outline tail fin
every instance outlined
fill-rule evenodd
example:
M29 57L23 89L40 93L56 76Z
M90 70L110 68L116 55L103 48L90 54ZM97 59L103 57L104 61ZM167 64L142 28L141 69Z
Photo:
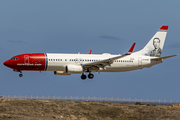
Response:
M163 48L167 32L168 28L168 26L162 26L151 39L146 45L143 49L135 53L136 54L142 55L145 56L157 57L161 57L161 55Z

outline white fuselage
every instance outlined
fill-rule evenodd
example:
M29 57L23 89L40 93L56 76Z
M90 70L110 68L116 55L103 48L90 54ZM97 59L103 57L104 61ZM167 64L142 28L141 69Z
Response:
M62 54L50 53L46 53L47 59L47 67L46 71L64 71L66 65L81 65L89 63L91 63L118 56L120 55L101 54ZM137 56L132 54L123 58L115 60L110 66L105 66L105 68L101 70L98 70L99 73L100 72L121 72L128 71L150 67L154 65L162 62L161 60L159 61L151 61L150 57L148 56ZM92 72L98 72L95 71L90 71Z

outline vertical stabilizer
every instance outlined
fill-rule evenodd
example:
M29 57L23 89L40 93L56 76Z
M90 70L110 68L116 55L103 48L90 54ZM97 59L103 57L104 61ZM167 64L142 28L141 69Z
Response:
M151 39L146 45L143 49L135 53L136 54L137 54L145 56L157 57L161 57L161 55L163 48L167 32L168 28L168 26L165 26L165 25L161 27Z

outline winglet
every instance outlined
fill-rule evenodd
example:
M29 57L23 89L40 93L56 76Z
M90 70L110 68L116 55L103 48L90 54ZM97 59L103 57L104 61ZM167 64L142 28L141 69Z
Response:
M168 26L164 25L158 30L168 30Z
M126 55L130 55L132 53L136 43L134 43L126 54Z
M90 50L88 54L91 54L92 50Z

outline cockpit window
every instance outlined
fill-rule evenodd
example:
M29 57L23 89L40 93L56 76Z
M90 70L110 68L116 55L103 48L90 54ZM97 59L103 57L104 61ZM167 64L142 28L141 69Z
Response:
M18 60L18 58L11 58L11 60Z

